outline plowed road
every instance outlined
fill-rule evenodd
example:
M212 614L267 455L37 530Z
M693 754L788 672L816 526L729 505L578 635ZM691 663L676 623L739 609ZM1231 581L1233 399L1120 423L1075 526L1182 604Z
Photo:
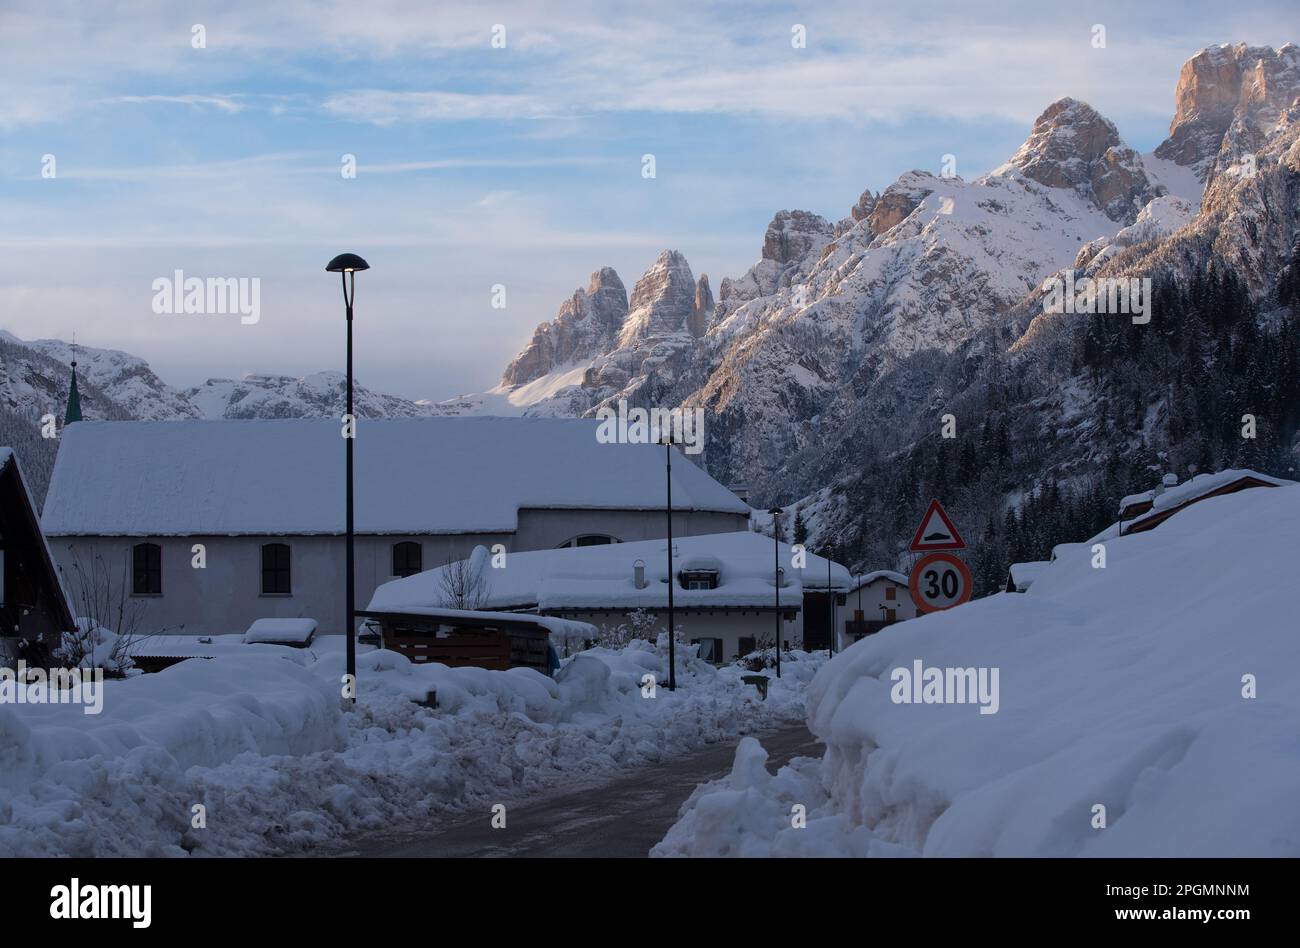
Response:
M522 801L507 806L507 828L492 829L489 813L452 822L434 831L362 839L338 855L373 857L614 857L643 858L676 820L678 810L697 784L726 775L733 764L736 742L714 745L660 764L640 768L614 781L533 801ZM802 724L756 734L769 754L769 772L796 756L820 756L821 748Z

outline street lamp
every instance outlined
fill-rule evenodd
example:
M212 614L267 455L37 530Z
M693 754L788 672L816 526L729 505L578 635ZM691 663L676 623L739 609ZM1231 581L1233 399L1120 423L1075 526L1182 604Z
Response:
M826 556L827 562L827 589L828 605L829 637L828 656L834 656L836 635L835 620L835 604L831 587L832 558L834 551L834 544L829 544Z
M670 691L675 691L675 646L674 623L674 593L675 579L673 567L672 504L671 493L671 474L672 434L662 435L661 442L665 447L666 469L666 509L667 531L668 585L668 648L669 676L668 687Z
M368 263L357 254L343 253L332 259L327 266L327 272L337 272L341 274L346 313L346 404L345 423L348 427L348 435L345 439L346 463L346 611L347 615L346 638L346 672L352 687L352 702L356 702L355 598L354 521L354 455L355 421L353 414L353 343L352 339L353 307L355 296L355 272L369 269Z
M778 507L774 507L769 510L773 520L774 554L774 596L776 671L776 677L781 678L781 623L780 594L782 571L779 564L780 554L780 531L779 518L783 511Z

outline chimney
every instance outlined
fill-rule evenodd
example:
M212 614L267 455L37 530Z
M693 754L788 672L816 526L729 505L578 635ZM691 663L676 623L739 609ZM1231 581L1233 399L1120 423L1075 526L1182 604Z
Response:
M645 578L645 562L639 559L634 564L634 586L638 589L645 589L647 584Z

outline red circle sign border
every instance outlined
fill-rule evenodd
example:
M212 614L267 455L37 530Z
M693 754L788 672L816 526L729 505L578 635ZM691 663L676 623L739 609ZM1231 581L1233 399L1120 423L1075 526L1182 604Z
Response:
M973 578L969 568L960 558L950 552L934 552L923 557L912 567L909 577L909 590L913 603L918 610L927 613L945 611L970 601L973 590ZM953 565L962 576L964 584L963 597L950 606L936 607L925 603L919 594L919 581L925 567L939 561Z

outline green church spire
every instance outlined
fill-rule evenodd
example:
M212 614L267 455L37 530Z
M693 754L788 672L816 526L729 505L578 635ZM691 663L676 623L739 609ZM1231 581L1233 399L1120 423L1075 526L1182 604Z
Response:
M64 422L65 425L82 420L82 416L76 374L76 347L73 343L73 358L71 364L72 374Z

